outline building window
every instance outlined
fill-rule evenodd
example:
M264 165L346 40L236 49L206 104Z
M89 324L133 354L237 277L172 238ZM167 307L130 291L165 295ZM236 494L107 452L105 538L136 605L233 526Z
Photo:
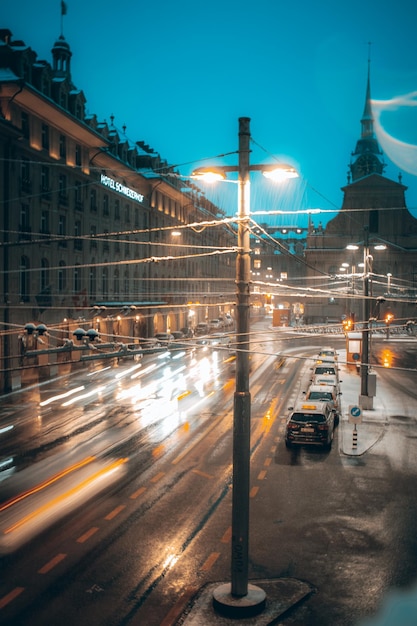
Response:
M62 204L67 204L68 202L67 191L67 178L65 174L61 174L59 175L58 186L58 190L59 202Z
M45 209L44 208L41 212L40 223L40 232L41 234L49 237L50 235L49 214L49 210Z
M129 285L130 283L129 279L129 275L128 270L125 270L124 274L123 287L124 296L126 296L126 298L129 294Z
M109 243L106 237L103 241L103 250L104 252L108 252L109 250ZM105 235L108 235L108 229L105 229L104 232Z
M109 215L109 197L106 193L103 198L103 216L108 217Z
M46 166L42 166L41 169L41 191L44 192L49 192L50 188L49 177L49 168Z
M83 206L83 189L82 185L80 181L75 181L75 208L80 211L82 211L84 207Z
M115 200L114 211L114 218L118 220L120 219L120 204L119 200Z
M20 170L21 174L21 186L23 191L31 192L31 177L30 164L29 160L22 156L21 162L21 166Z
M27 139L29 139L30 134L29 121L29 117L27 113L23 111L21 113L21 128L23 136Z
M19 288L19 296L21 302L25 302L29 301L29 260L26 256L22 256L20 260Z
M130 207L127 203L125 206L125 221L126 223L130 223Z
M66 289L67 276L66 275L66 266L64 261L60 261L59 263L58 276L58 289L59 293L63 293Z
M114 271L113 284L113 291L115 296L118 296L120 292L120 285L119 276L119 272L117 269Z
M41 260L40 284L40 291L41 293L45 293L48 287L50 282L49 279L49 263L47 259L43 258Z
M73 289L74 295L76 295L80 293L81 289L81 280L80 269L79 267L75 267L73 271Z
M43 123L42 125L41 132L41 144L43 149L48 150L49 150L49 126Z
M90 192L90 211L95 212L97 211L97 193L95 189L92 189Z
M30 240L31 236L30 216L29 211L29 204L23 203L20 208L19 231L19 240Z
M90 243L90 249L95 248L97 248L97 242L96 238L97 234L97 229L96 225L91 225L90 228L90 238L91 236Z
M61 247L67 247L67 242L66 238L65 238L67 234L66 227L66 216L61 214L58 219L58 232L59 240L58 245Z
M59 142L59 156L64 159L66 158L66 149L67 151L66 144L66 136L64 135L60 135Z
M104 298L108 298L108 270L107 268L103 268L102 273L102 294Z
M261 260L259 259L255 259L253 265L254 269L259 270L261 269Z
M90 299L95 299L96 295L97 286L96 269L97 268L91 267L89 271L89 289Z
M76 144L75 149L75 162L77 166L81 166L82 164L82 149L80 145L78 144Z
M83 241L81 238L81 222L80 220L76 220L74 224L74 233L75 237L74 242L74 249L77 250L82 250L83 248Z

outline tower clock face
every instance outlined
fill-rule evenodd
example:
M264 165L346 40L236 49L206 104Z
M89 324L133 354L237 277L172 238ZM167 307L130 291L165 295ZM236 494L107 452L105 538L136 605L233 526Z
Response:
M364 176L368 175L377 170L377 161L374 156L370 155L365 155L358 158L356 166L360 176Z

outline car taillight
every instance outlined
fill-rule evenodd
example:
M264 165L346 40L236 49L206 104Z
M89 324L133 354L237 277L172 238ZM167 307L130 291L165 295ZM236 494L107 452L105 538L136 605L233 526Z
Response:
M288 425L288 429L298 429L299 425L296 423L289 422Z
M318 426L318 430L322 430L323 431L328 430L328 425L326 424L319 424Z

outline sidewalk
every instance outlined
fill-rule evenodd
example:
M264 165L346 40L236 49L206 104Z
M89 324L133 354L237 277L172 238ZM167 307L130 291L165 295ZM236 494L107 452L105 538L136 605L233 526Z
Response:
M342 412L339 427L339 444L341 453L348 456L360 456L364 454L380 441L385 434L388 421L389 396L377 372L376 395L373 399L373 409L361 410L361 422L356 425L356 436L354 435L355 425L349 422L349 407L354 406L360 406L359 401L361 382L360 374L353 368L346 365L346 354L341 350L339 354L340 364L341 396Z

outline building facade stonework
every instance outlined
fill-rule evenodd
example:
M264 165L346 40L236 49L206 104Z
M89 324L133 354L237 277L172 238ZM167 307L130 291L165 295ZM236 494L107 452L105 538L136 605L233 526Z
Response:
M27 324L47 325L49 342L56 344L71 336L74 327L96 328L105 341L116 339L130 343L159 332L178 330L195 326L200 321L233 311L234 291L236 235L224 224L222 211L207 199L195 183L184 181L156 152L142 141L132 143L113 122L100 122L95 115L86 115L84 93L74 85L71 73L71 49L62 34L52 47L52 63L37 59L36 53L22 41L16 40L8 29L0 29L0 240L3 270L0 274L0 287L2 295L0 338L2 389L11 389L15 384L13 377L19 366L22 348L21 333ZM196 227L203 221L213 225L203 229Z

